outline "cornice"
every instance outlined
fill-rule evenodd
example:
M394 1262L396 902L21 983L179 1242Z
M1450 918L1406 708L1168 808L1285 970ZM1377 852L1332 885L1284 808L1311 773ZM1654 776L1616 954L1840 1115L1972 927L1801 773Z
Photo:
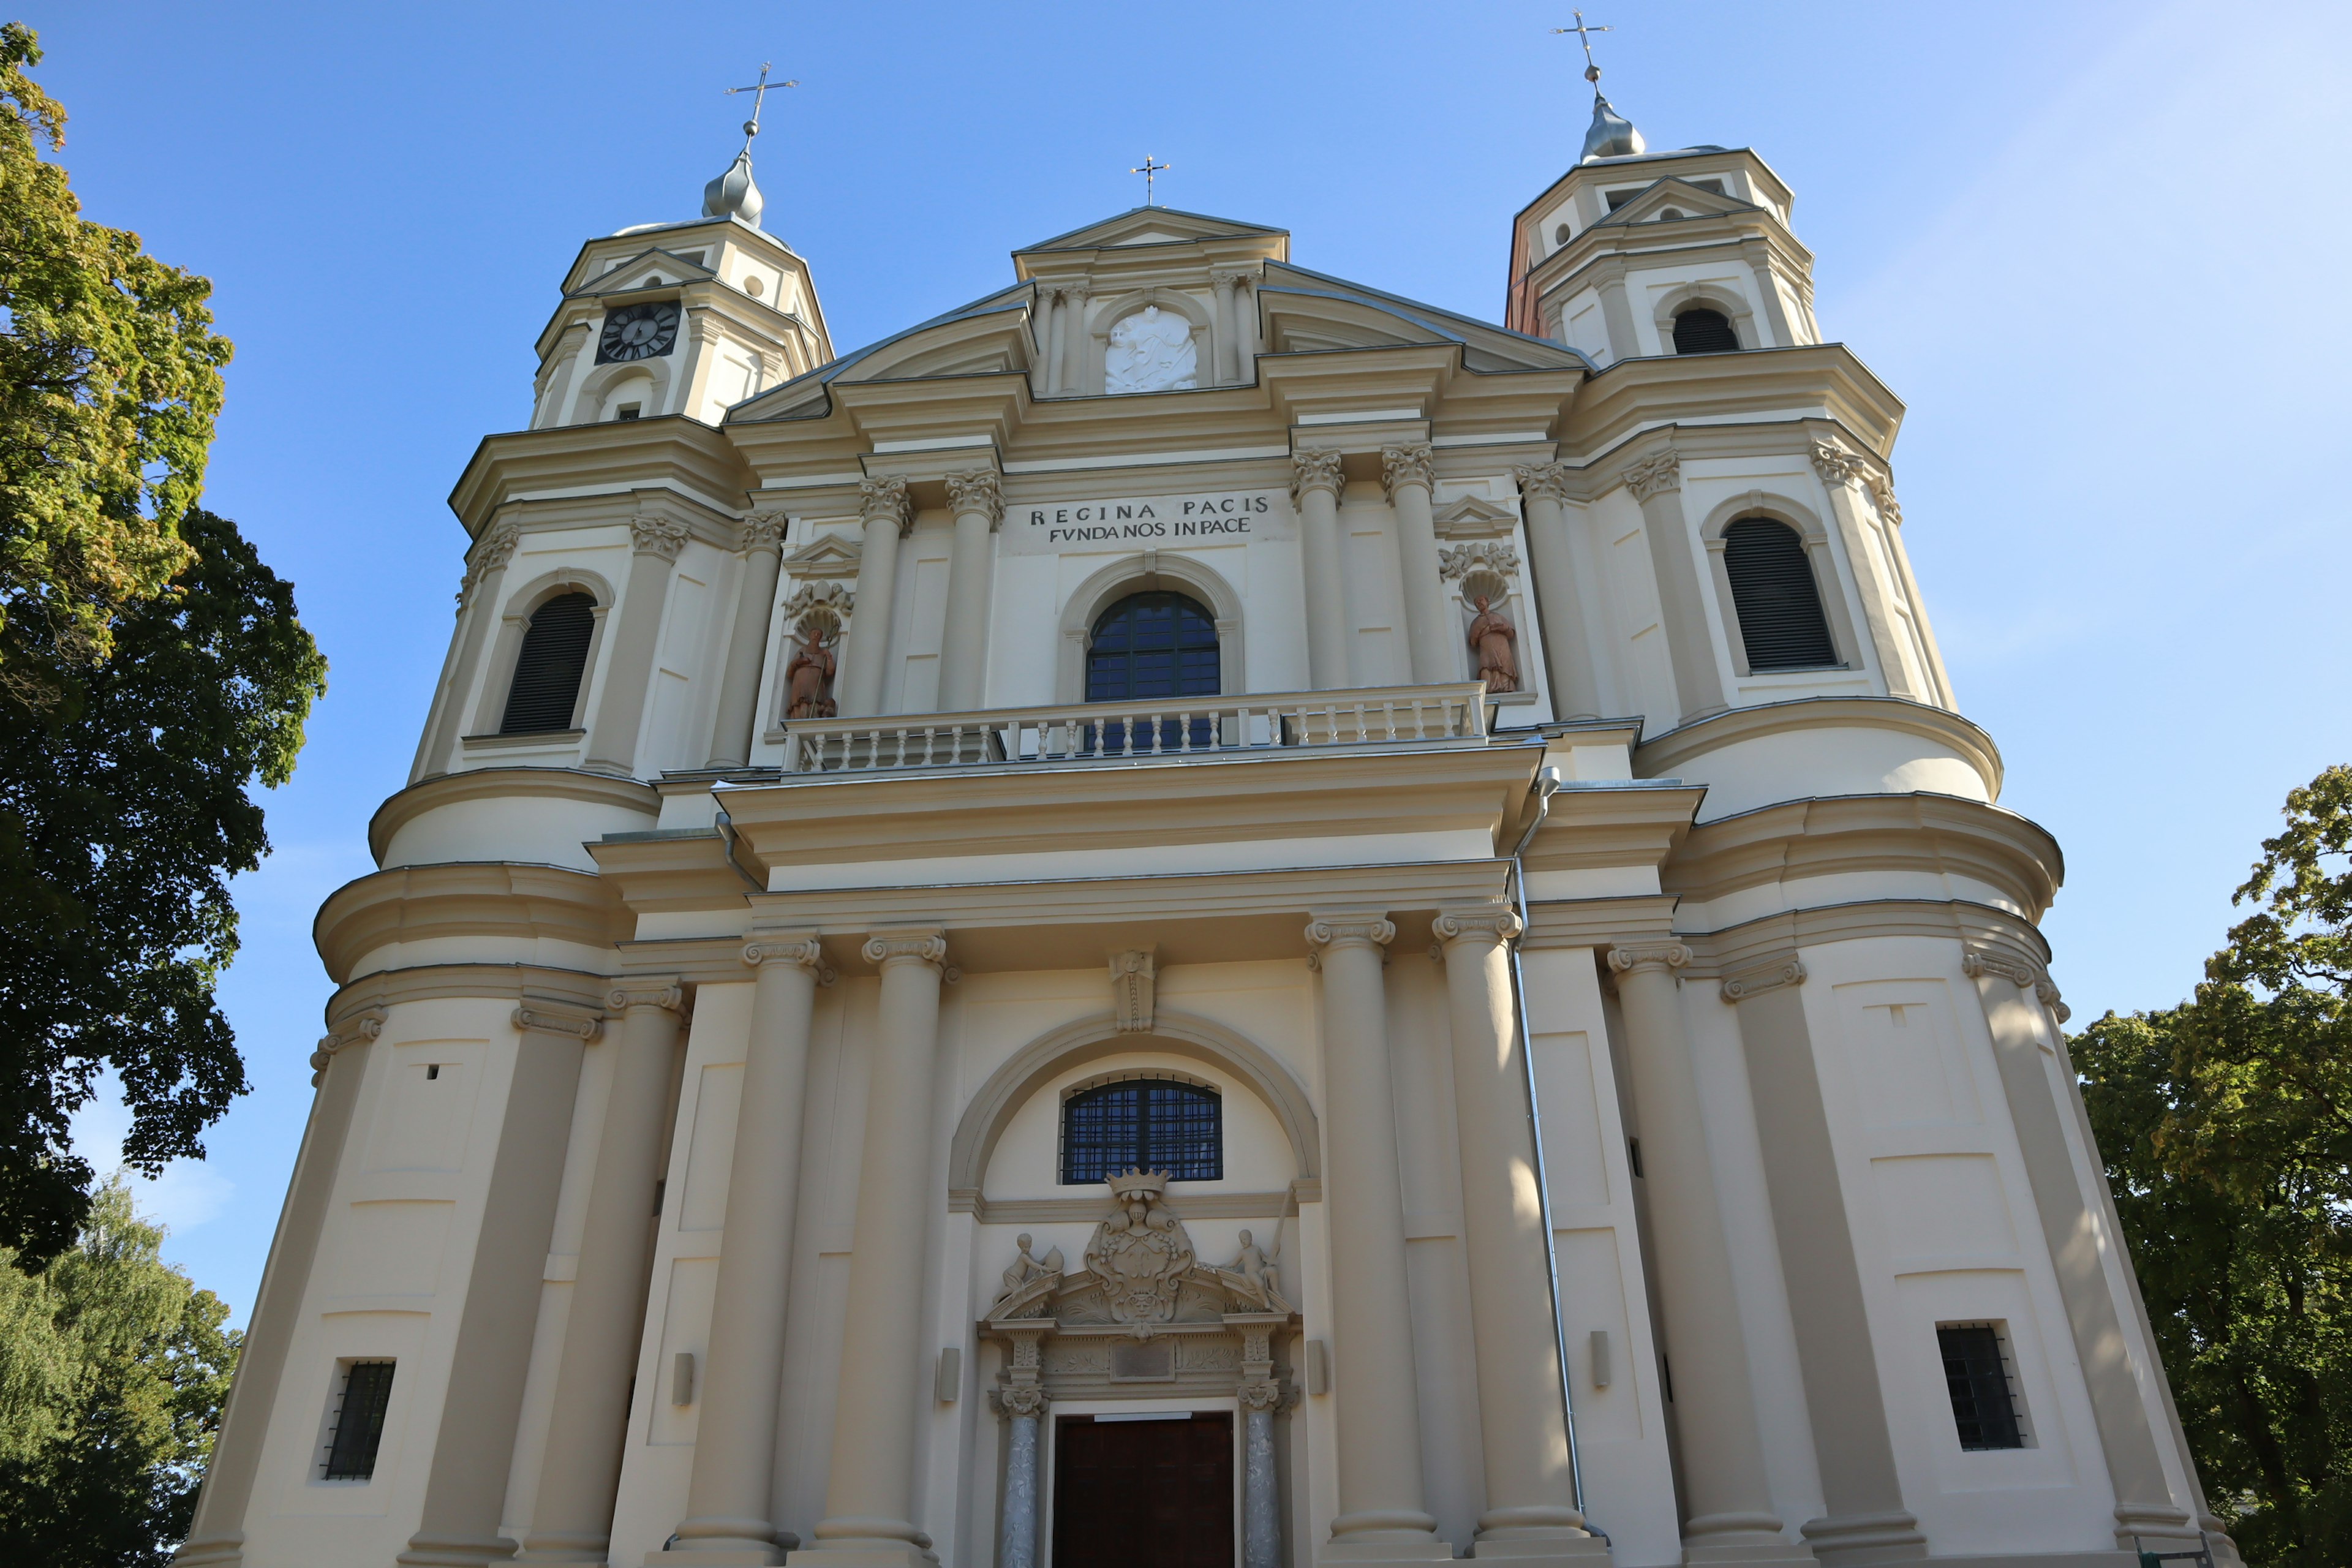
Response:
M1607 449L1657 426L1675 426L1674 443L1688 448L1688 437L1706 426L1745 416L1776 416L1784 420L1824 418L1849 432L1856 443L1882 458L1890 453L1905 411L1902 402L1843 343L1828 343L1714 354L1642 357L1619 360L1593 375L1577 398L1563 428L1563 444L1589 463Z
M1737 708L1664 732L1636 746L1632 756L1634 772L1643 778L1674 778L1692 760L1730 745L1778 734L1830 729L1857 728L1892 731L1923 738L1952 750L1974 767L1985 783L1988 795L1997 799L2003 782L2003 763L1996 744L1986 731L1958 713L1900 698L1861 696L1823 696Z
M658 816L661 796L653 785L631 779L572 769L537 767L504 767L478 769L440 775L395 792L378 807L368 826L368 847L380 867L398 830L429 812L470 802L512 798L559 799L638 811L651 820Z
M451 999L479 999L533 1005L552 1015L593 1019L601 1016L611 979L603 974L541 964L465 963L414 966L375 971L341 984L326 1004L325 1014L333 1027L370 1011L382 1011L403 1004Z
M1567 787L1553 795L1544 824L1522 855L1522 863L1530 873L1660 866L1686 837L1706 793L1703 786L1643 784L1629 787L1590 785Z
M1610 947L1621 942L1659 942L1671 937L1676 900L1668 895L1634 895L1617 898L1531 901L1528 911L1530 928L1522 945L1531 950Z
M745 494L758 483L725 432L680 414L637 420L554 426L489 436L480 442L447 500L469 535L478 535L501 507L541 495L661 490L710 510L713 523L731 530Z
M2049 959L2048 944L2035 924L2011 911L1969 900L1854 900L1779 911L1709 931L1685 930L1675 932L1694 952L1691 973L1703 978L1745 978L1750 971L1773 964L1783 955L1839 942L1895 938L1933 938L1963 942L1977 949L2008 955L2011 962L2042 970Z
M1622 272L1645 261L1657 267L1715 259L1711 253L1740 253L1748 247L1764 246L1772 264L1800 276L1809 275L1814 254L1763 208L1747 206L1723 214L1697 214L1669 223L1612 223L1605 219L1576 233L1567 245L1548 254L1527 273L1528 287L1538 300L1576 291L1596 280L1587 273Z
M392 868L358 879L329 895L313 921L313 940L330 975L339 982L348 979L369 954L391 943L455 938L491 941L555 941L592 949L608 949L632 933L632 921L614 890L598 876L561 868L501 862L473 862Z

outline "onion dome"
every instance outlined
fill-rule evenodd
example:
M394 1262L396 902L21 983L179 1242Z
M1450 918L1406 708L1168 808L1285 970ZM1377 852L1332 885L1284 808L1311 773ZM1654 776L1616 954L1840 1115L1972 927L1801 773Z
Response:
M757 229L765 202L753 179L749 138L729 171L707 184L702 212L708 217L735 217Z
M1632 122L1617 113L1610 102L1596 90L1592 121L1585 137L1580 163L1589 163L1600 159L1639 154L1645 151L1646 142Z

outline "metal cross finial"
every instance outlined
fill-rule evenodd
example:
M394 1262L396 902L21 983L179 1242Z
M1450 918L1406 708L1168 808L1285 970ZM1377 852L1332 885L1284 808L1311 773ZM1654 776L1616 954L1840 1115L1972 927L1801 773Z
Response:
M1153 161L1153 155L1148 153L1145 165L1130 169L1129 173L1139 173L1145 174L1147 181L1147 206L1154 205L1153 182L1157 173L1165 171L1172 167L1172 163L1158 163Z
M1587 62L1583 75L1585 79L1593 86L1597 98L1601 71L1593 59L1590 41L1590 34L1614 30L1612 26L1586 24L1580 10L1571 12L1576 19L1576 26L1570 28L1554 28L1550 30L1556 35L1573 33L1579 36Z
M800 85L796 79L772 84L767 80L772 62L762 62L760 81L750 86L730 88L724 90L730 95L751 90L755 95L754 109L751 116L743 125L747 150L751 142L760 132L759 122L766 90L793 88Z

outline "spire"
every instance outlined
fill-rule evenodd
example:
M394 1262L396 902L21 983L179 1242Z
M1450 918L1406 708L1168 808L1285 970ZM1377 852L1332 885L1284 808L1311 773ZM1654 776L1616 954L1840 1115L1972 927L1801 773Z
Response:
M1586 24L1580 10L1572 12L1577 25L1572 28L1552 28L1554 35L1573 33L1578 36L1588 63L1582 74L1594 90L1594 115L1586 135L1579 163L1603 158L1638 154L1646 150L1643 139L1631 122L1617 113L1598 87L1602 73L1591 53L1591 34L1614 30L1609 26Z
M759 81L753 85L725 89L729 95L751 90L755 95L753 115L742 124L746 142L729 170L707 184L702 215L710 217L736 217L755 228L759 226L765 202L753 179L751 145L760 130L760 119L766 89L797 87L796 79L772 84L767 80L772 64L763 61Z

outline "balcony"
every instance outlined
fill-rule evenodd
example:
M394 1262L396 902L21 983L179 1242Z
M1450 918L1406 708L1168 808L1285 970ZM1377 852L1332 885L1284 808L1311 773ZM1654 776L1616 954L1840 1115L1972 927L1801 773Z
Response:
M1318 748L1373 748L1485 742L1488 731L1484 684L1473 682L994 710L968 712L791 721L783 766L786 776L885 773L968 767L1110 763L1266 754Z

